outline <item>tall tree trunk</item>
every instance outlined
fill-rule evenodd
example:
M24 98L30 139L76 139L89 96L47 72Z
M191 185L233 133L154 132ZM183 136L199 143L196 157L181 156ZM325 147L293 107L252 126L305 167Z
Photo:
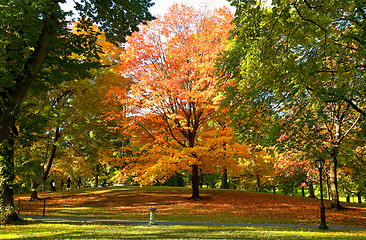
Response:
M56 144L61 135L60 131L58 126L55 131L55 135L53 141L52 149L51 150L51 154L48 159L47 163L46 168L43 173L42 177L43 183L45 183L47 179L52 166L54 160L56 155L57 145L58 144Z
M332 159L330 163L330 171L329 173L330 177L330 181L331 191L332 201L331 208L336 208L334 209L340 210L344 208L340 205L338 189L337 174L337 159L336 155L332 154Z
M221 179L221 184L220 188L223 189L229 189L228 183L227 179L228 179L227 169L225 167L222 172Z
M13 148L12 150L14 144L12 140L8 140L10 141L4 141L3 144L1 151L2 151L0 172L2 177L1 179L0 186L0 190L2 194L2 198L1 199L4 206L8 206L12 207L14 206L13 199L13 182L15 178L14 173L14 153Z
M223 168L221 178L221 184L220 188L223 189L229 189L228 182L228 177L227 168ZM226 152L226 143L223 143L222 147ZM225 129L225 125L221 125L224 126Z
M335 129L330 131L332 131L330 135L331 137L331 145L330 154L331 158L329 175L330 179L330 184L332 199L332 203L331 207L340 210L344 208L340 204L338 191L337 172L337 160L339 152L339 148L342 140L356 125L360 118L359 116L349 128L347 131L342 131L342 122L348 121L347 116L350 115L349 111L350 105L349 103L345 105L342 110L342 104L337 103L334 107L334 120L331 127L327 129Z
M11 116L3 116L3 111L0 117L0 208L1 212L6 213L0 220L6 223L18 220L19 219L14 209L14 198L13 185L15 177L14 166L14 151L15 139L17 132L15 125L15 117Z
M327 195L327 199L329 200L331 199L330 192L329 176L328 174L327 174L325 174L326 191Z
M195 165L192 165L192 194L191 198L193 199L197 199L200 198L199 191L199 169L197 164L193 164Z
M97 164L96 167L96 173L94 174L95 178L95 180L94 187L98 187L99 183L99 164Z

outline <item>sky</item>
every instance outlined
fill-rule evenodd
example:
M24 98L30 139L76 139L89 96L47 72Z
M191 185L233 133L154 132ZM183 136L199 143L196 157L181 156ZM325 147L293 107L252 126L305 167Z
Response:
M230 6L230 3L226 0L151 0L156 4L151 8L149 9L152 14L155 15L164 15L168 8L175 3L188 5L196 7L203 6L207 6L212 9L217 8L224 6L228 7L232 12L234 12L234 8ZM71 10L73 7L73 0L67 0L66 4L61 4L65 11L66 10Z
M234 9L227 0L153 0L152 2L156 3L155 4L151 9L150 7L150 12L154 15L163 15L167 11L169 7L176 3L181 4L183 4L191 6L191 5L195 7L206 6L212 9L219 8L223 6L227 6L230 10L234 12Z

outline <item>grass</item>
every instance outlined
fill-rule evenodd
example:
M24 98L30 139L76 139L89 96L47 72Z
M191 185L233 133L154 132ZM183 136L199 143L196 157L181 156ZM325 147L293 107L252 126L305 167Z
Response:
M156 207L156 221L177 221L259 223L318 224L320 220L319 199L286 196L277 194L259 193L252 193L228 190L201 190L202 198L196 201L189 199L191 189L185 188L145 187L117 187L115 188L98 188L78 189L53 193L49 192L38 194L46 200L46 215L103 218L134 220L148 220L148 207ZM348 208L342 211L326 210L327 223L331 229L326 231L315 229L279 227L256 227L212 226L166 226L162 225L152 226L136 226L99 223L95 224L66 221L52 222L24 221L16 225L0 226L0 239L366 239L366 229L360 230L335 230L334 225L366 227L366 206L362 204L342 204ZM43 201L29 202L30 194L16 195L14 200L21 199L20 214L25 215L29 214L42 215Z
M366 231L328 231L288 228L258 227L235 227L213 226L137 226L119 225L97 224L90 224L71 222L50 223L38 222L29 222L25 221L23 224L7 226L0 226L0 239L94 239L284 239L288 240L295 239L355 239L366 239Z

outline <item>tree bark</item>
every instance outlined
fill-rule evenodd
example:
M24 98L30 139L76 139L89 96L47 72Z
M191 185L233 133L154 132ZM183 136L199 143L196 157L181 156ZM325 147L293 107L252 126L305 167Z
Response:
M15 117L11 115L4 116L2 111L0 118L0 169L0 205L1 211L7 212L3 219L0 220L9 223L15 221L19 219L14 209L14 197L13 186L15 177L14 166L14 148L15 140L17 133L15 125Z
M227 169L225 169L227 168L223 169L221 177L221 184L220 188L223 189L229 189L228 183L227 179L228 179Z
M174 187L178 187L179 185L179 180L178 173L176 173L173 177L173 185Z
M1 179L0 186L0 192L2 193L2 197L1 198L3 206L7 206L14 207L13 198L13 183L15 178L14 171L14 153L13 149L14 143L12 139L7 140L9 141L3 141L2 143L1 150L2 154L1 159L1 164L0 173L2 177Z
M332 159L330 163L330 173L329 171L330 179L331 193L332 199L331 208L335 208L336 210L340 210L344 208L340 205L338 189L337 174L337 158L336 156L332 154Z
M95 180L94 187L98 187L99 183L99 164L97 164L96 167L96 173L94 174L95 178Z
M314 190L314 187L312 183L307 183L307 184L309 188L309 197L312 198L316 198Z
M200 198L199 191L199 169L197 164L193 164L195 165L192 165L192 194L191 198L196 200L196 199Z
M330 194L330 188L329 179L329 175L327 174L325 174L325 179L326 187L327 199L329 200L331 199Z
M47 165L42 177L43 181L45 182L47 179L53 163L56 153L57 148L57 144L56 144L61 135L60 131L58 126L55 131L55 135L53 141L52 149L51 150L51 154L48 159Z
M358 191L356 194L358 199L358 203L362 203L362 198L361 191Z
M32 180L31 181L31 196L30 201L33 201L40 200L39 196L38 198L38 194L37 189L40 184L38 183L36 182L38 181Z
M261 186L260 177L258 173L256 176L257 190L257 192L261 192Z

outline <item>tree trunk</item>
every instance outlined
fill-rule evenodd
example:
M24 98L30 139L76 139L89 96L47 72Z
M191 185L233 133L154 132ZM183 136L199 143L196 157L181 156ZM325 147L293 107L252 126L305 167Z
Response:
M58 126L55 130L55 135L53 141L51 152L51 154L48 159L46 168L43 173L42 176L43 184L45 183L47 179L53 163L55 156L56 156L57 144L56 144L61 135L60 131Z
M309 197L312 198L316 198L314 190L314 187L312 183L309 183L307 184L309 188Z
M4 141L3 144L7 146L2 146L2 156L0 157L1 165L0 171L2 178L1 177L0 187L0 191L2 194L1 198L3 206L5 206L14 207L13 196L13 182L15 178L14 171L14 153L12 147L13 149L13 141Z
M330 200L331 199L330 194L330 189L329 178L328 174L325 174L325 179L326 187L327 199Z
M39 199L37 189L40 184L34 180L31 180L31 196L30 201L33 201L40 200L40 197Z
M261 191L261 187L260 178L259 174L256 175L257 188L257 192L260 192Z
M5 212L5 215L1 216L0 221L8 223L18 220L19 218L14 209L14 197L13 186L15 177L14 166L14 151L15 139L17 132L15 125L15 117L10 115L8 116L3 116L4 112L1 112L0 121L0 206L1 212Z
M196 199L200 198L199 191L199 170L198 165L194 164L193 166L192 164L192 194L191 198L196 200Z
M96 169L95 180L94 187L98 187L99 183L99 178L98 180L99 176L99 164L96 165Z
M227 170L226 168L224 169L223 169L221 177L221 184L220 188L223 189L229 189L228 183L227 181L228 177Z
M330 174L329 172L330 177L330 181L331 191L332 201L331 208L335 208L336 210L340 210L344 208L340 204L338 191L337 174L337 158L334 154L330 163Z
M178 187L179 185L179 180L178 173L176 173L173 177L173 185L174 187Z
M356 194L358 199L358 203L362 203L362 200L361 191L358 191Z

